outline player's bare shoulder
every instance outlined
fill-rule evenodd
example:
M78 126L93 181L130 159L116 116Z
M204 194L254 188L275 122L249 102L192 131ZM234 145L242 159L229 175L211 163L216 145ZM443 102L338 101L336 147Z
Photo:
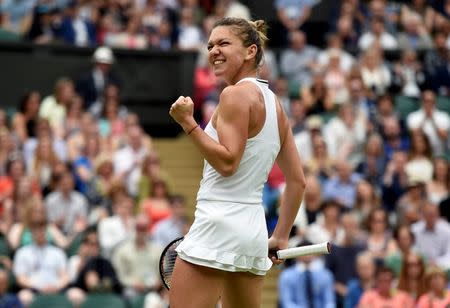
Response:
M223 101L223 103L227 105L232 105L236 104L239 105L235 107L246 108L250 108L252 104L258 101L258 91L257 86L249 82L243 82L233 85L227 86L222 92L220 96L221 105Z

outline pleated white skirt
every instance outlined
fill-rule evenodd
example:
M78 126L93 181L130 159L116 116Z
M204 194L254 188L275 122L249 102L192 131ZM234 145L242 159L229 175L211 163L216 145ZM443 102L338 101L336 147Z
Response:
M185 238L176 249L180 258L188 262L199 265L232 272L250 272L257 275L265 275L272 265L271 261L268 257L268 236L265 219L265 214L262 205L252 204L239 204L230 202L202 201L197 203L194 222Z

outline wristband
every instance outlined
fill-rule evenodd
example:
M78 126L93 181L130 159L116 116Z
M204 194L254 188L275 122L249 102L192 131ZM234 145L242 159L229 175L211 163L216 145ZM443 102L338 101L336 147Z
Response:
M186 134L189 135L198 127L200 126L198 124L196 125L191 129L190 128L189 132Z

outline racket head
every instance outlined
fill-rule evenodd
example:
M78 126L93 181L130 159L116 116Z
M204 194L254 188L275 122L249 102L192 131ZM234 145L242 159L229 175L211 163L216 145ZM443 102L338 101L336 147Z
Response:
M161 279L164 286L167 290L170 290L172 275L174 269L175 263L177 257L177 253L175 250L184 238L185 237L179 237L170 242L164 249L161 254L159 262L159 270Z

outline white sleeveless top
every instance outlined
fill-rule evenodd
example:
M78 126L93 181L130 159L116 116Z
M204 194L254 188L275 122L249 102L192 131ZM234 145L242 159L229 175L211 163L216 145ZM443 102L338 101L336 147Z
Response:
M204 163L203 176L197 196L197 201L218 201L253 204L261 204L263 185L267 181L268 175L280 150L280 141L276 107L275 94L269 89L267 81L255 78L245 78L237 82L249 81L257 85L263 95L266 113L265 122L260 132L255 136L247 140L243 155L237 170L232 176L224 177L217 172L205 159ZM210 120L204 131L211 137L218 142L218 135Z

